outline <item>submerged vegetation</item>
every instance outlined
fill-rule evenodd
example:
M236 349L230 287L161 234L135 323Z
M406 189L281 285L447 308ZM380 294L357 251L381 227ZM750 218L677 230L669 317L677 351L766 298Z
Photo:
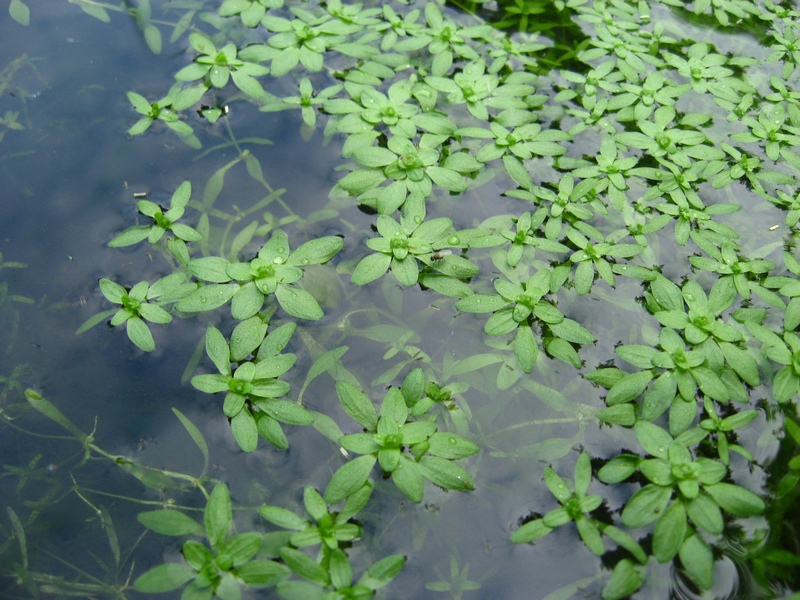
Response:
M509 526L507 544L554 544L552 532L565 527L598 558L594 579L562 582L562 595L585 587L606 599L623 598L651 586L662 564L674 565L677 583L697 594L715 589L715 565L727 557L745 566L758 597L799 593L796 512L800 484L799 427L796 406L800 382L800 265L795 243L800 212L800 13L788 2L733 0L523 0L442 4L430 1L351 4L275 0L173 1L151 8L149 0L117 5L73 0L86 13L107 23L116 12L133 16L151 52L161 54L165 35L186 57L159 101L131 89L128 136L174 135L209 161L222 149L236 154L204 181L186 181L164 199L137 198L138 222L109 237L109 247L147 247L162 269L139 282L100 278L99 290L111 306L79 327L80 334L103 322L126 329L131 342L145 353L170 343L168 324L176 318L195 318L198 346L184 377L195 389L222 399L222 413L241 452L288 449L294 428L312 426L329 441L326 487L303 486L303 512L271 504L237 506L223 478L209 475L209 446L197 426L174 410L204 459L200 476L157 469L105 450L49 399L19 383L19 371L0 376L0 414L9 428L28 405L64 428L81 450L65 462L73 473L94 459L108 460L154 490L191 486L205 507L168 505L137 514L146 529L182 539L181 557L142 572L134 562L126 576L111 515L74 481L69 490L91 506L108 535L118 574L115 582L78 572L72 582L42 573L27 558L36 511L9 505L0 548L0 575L16 580L15 594L66 593L118 596L183 589L182 598L240 598L243 588L273 588L284 598L368 598L384 587L388 596L408 557L355 550L382 526L372 494L381 493L381 510L394 514L405 498L416 505L442 489L468 493L492 478L487 460L524 461L531 479L491 485L546 486L556 500L531 501ZM265 141L237 131L228 114L249 103L264 112L299 111L303 136L317 130L342 153L329 201L302 215L270 183L256 149ZM451 582L430 580L427 589L456 597L480 587L455 555L450 559ZM248 174L265 195L222 207L230 179ZM385 372L367 372L349 358L351 348L366 342L383 351ZM38 458L26 466L4 465L4 477L42 477ZM36 7L12 0L9 14L23 26L36 19ZM0 282L0 307L10 314L30 298L13 294ZM23 134L15 111L0 118L0 137ZM301 354L311 356L299 390L287 380ZM778 455L758 460L763 437L780 438ZM320 378L332 393L309 401L306 389ZM437 320L454 333L449 340L425 338ZM550 420L566 427L542 440L536 426ZM368 218L367 227L350 217L353 204ZM520 418L518 403L539 407ZM25 267L0 257L0 269ZM454 342L471 331L472 345Z

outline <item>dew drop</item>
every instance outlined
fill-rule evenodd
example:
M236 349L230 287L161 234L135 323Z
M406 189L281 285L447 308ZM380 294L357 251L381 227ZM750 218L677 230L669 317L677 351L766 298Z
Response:
M447 240L448 244L452 245L456 245L460 244L460 240L458 236L454 235L450 235Z
M418 215L414 217L414 222L419 225L419 223L420 225L423 221L422 217L418 216Z
M306 265L308 265L310 262L310 260L308 259L302 259L301 264Z
M662 454L667 450L664 447L660 446L658 449L659 453L663 453Z
M481 304L482 302L482 300L481 299L477 299L475 300L476 304Z
M286 260L282 257L278 256L273 259L273 262L276 264L283 264L285 261Z
M449 443L452 445L456 445L457 443L457 442L456 438L455 438L451 436L451 437L448 438Z
M276 347L279 352L283 350L284 348L285 347L281 344L278 344Z
M203 298L200 299L200 303L202 304L206 304L207 303L207 299L203 297Z

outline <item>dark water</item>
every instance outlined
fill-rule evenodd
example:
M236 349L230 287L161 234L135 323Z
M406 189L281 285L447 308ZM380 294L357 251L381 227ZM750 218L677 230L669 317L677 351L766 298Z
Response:
M0 377L17 371L22 388L35 387L108 452L176 472L199 473L201 457L170 409L175 406L199 426L211 446L211 475L227 482L238 505L253 507L266 502L300 510L303 486L323 487L342 460L315 430L287 427L291 449L283 453L264 444L250 456L240 453L221 412L219 401L180 381L207 325L223 322L225 313L173 321L168 330L155 326L156 350L148 355L136 350L122 332L101 325L78 337L74 332L84 320L109 306L96 287L101 276L126 284L167 274L166 264L141 246L123 250L107 248L108 240L135 221L135 191L163 204L182 181L191 180L197 197L209 175L237 156L229 147L200 158L166 129L131 138L124 133L137 119L124 94L131 89L151 99L163 96L185 59L181 45L166 45L161 56L151 54L133 20L115 12L109 25L83 14L76 5L30 2L33 22L25 29L4 15L0 20L0 70L15 61L18 67L4 84L0 112L18 111L25 131L9 131L0 145L0 249L4 260L25 262L27 269L2 269L0 283L32 303L7 300L0 308ZM543 388L481 394L477 374L467 398L478 421L492 424L484 441L486 448L471 464L479 489L467 495L427 487L423 505L409 503L393 485L379 486L366 513L364 539L351 555L359 566L391 553L407 554L409 563L385 595L392 598L446 597L426 589L423 584L450 579L451 555L482 586L465 597L542 598L599 597L604 572L572 528L562 527L550 534L547 544L511 546L508 535L531 510L548 511L557 505L541 480L542 468L554 457L532 445L549 438L562 438L564 449L590 442L593 451L609 456L636 444L632 431L584 429L575 415L579 405L602 407L599 392L561 362L548 361L549 368L533 378ZM0 506L11 506L26 524L31 571L118 586L164 560L178 560L179 541L150 534L143 536L134 514L168 501L197 507L198 495L178 490L161 493L148 489L107 461L96 460L70 474L79 445L63 438L63 430L27 410L18 388L3 398L8 421L0 435ZM229 124L236 135L273 140L273 145L250 145L273 188L287 188L284 200L301 217L329 206L340 211L340 219L365 229L372 220L346 201L328 200L339 150L336 139L325 145L319 131L305 142L296 114L264 114L242 102L232 103ZM482 347L482 316L454 315L451 302L418 289L400 290L390 285L363 292L356 301L339 297L320 324L305 329L331 346L345 342L331 335L338 323L362 329L374 324L357 312L373 305L395 310L420 337L419 345L437 361L448 353L459 359ZM569 314L592 331L608 330L608 339L581 352L589 365L612 358L614 343L643 328L624 307L642 292L637 284L623 281L615 291L603 286L596 297L575 298ZM347 367L368 382L392 366L380 360L382 345L353 335L348 340ZM239 164L229 174L219 204L244 206L266 195ZM729 559L719 562L714 597L742 597L742 575ZM325 375L304 393L308 407L329 411L338 404L332 380ZM664 565L640 597L666 598L675 592L674 574ZM439 207L461 227L484 215L466 207L476 194ZM363 240L339 223L308 226L312 235L344 234L346 248L356 248ZM111 514L122 553L119 564L109 556L109 540L96 507ZM757 489L766 475L735 460L732 468L740 484ZM763 463L778 450L775 438L751 439L739 436ZM292 393L299 391L312 356L296 337L292 350L300 355ZM635 486L603 491L611 511L620 508ZM25 487L7 467L25 467L41 454ZM222 122L202 138L206 149L225 138ZM3 598L27 597L23 589L3 578ZM528 453L511 460L504 455L520 447L531 447ZM603 295L618 302L597 308ZM493 192L490 185L480 191L483 202ZM244 518L241 528L259 525ZM563 413L553 407L566 398Z

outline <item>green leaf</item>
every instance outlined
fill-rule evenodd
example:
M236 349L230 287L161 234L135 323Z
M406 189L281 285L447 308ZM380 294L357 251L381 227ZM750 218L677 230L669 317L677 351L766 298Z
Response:
M606 405L611 406L629 402L639 396L647 387L653 376L652 371L646 370L626 375L612 386L606 397Z
M518 186L526 190L529 190L534 186L530 175L520 160L512 156L505 154L502 159L505 168L510 177L516 182Z
M380 414L382 418L391 418L398 426L402 426L406 421L408 417L408 410L401 392L399 388L391 387L387 392L382 403Z
M755 410L748 410L736 413L722 420L719 426L720 431L732 431L742 427L758 417L758 412Z
M577 460L574 471L574 479L575 491L578 496L586 496L592 478L590 457L586 452L582 452Z
M306 529L309 525L308 521L291 511L281 507L273 506L263 506L258 510L262 518L283 528L298 531Z
M25 390L25 397L31 406L46 417L52 420L71 433L79 440L85 440L87 436L74 424L57 408L49 401L37 392L29 388Z
M284 565L268 560L252 560L233 570L237 578L247 585L253 587L266 587L273 586L289 575L289 569Z
M202 535L204 532L203 526L193 519L182 513L176 510L158 510L148 512L138 513L137 520L147 528L163 535L177 536L198 535Z
M714 560L712 551L699 535L695 533L687 538L681 547L679 552L679 556L682 564L688 575L701 590L709 590L712 588L714 579Z
M621 425L627 427L633 426L636 421L635 408L632 404L627 403L614 406L604 409L597 413L597 417L605 423Z
M455 306L457 310L470 313L487 313L494 312L506 306L508 302L500 296L496 294L471 294L458 301Z
M436 432L427 440L430 446L428 451L432 454L439 457L447 459L459 459L468 457L477 454L480 450L477 444L457 435L443 432Z
M18 23L24 26L28 26L30 22L30 12L28 7L20 0L11 0L9 11L10 16Z
M560 360L577 368L580 368L582 363L579 356L570 343L562 339L556 338L549 340L546 344L546 350L551 356Z
M391 261L391 269L393 274L401 284L407 287L415 285L418 281L419 269L417 261L409 254L405 259L401 260L394 257Z
M657 519L667 506L672 495L672 487L660 486L652 484L648 484L636 492L628 501L622 513L622 520L626 527L633 528L641 527Z
M649 346L634 344L629 345L619 346L616 350L617 355L622 359L636 367L643 369L649 369L653 367L652 360L659 352L658 350Z
M553 528L544 525L543 519L539 518L524 524L518 529L511 534L511 542L516 544L525 543L529 543L541 538L551 532Z
M272 399L264 400L254 400L255 405L280 422L292 425L311 425L314 421L314 417L312 413L303 407L293 401Z
M137 591L145 593L161 593L171 591L181 587L196 576L195 570L190 566L186 564L176 563L166 563L149 570L137 578L134 583L134 587Z
M223 482L215 486L210 495L204 513L204 522L207 535L213 549L220 548L226 537L232 522L231 501L229 490Z
M718 376L710 369L706 367L701 366L691 369L692 375L696 381L701 391L707 396L715 400L722 402L729 400L729 393L726 386Z
M665 563L671 560L678 552L684 541L688 528L686 517L686 511L682 501L676 501L671 504L661 516L656 524L653 537L653 554L659 562Z
M468 188L463 176L456 171L441 167L427 167L426 172L433 182L437 185L454 193L458 193L463 192Z
M213 284L200 287L175 305L176 310L187 313L208 311L213 310L227 303L241 287L237 284L229 284L221 285Z
M651 282L650 288L656 301L664 310L684 312L684 301L682 293L678 286L663 276L660 276Z
M325 491L324 498L326 502L330 505L336 504L361 488L367 480L378 458L371 455L367 455L356 458L350 461L338 469L331 479Z
M231 358L227 341L219 330L214 327L209 327L206 332L205 341L206 352L221 374L231 376Z
M778 371L773 380L773 393L775 400L781 403L787 402L793 398L797 392L800 379L791 366L787 366Z
M80 326L76 331L76 335L79 335L90 329L100 323L109 319L113 315L117 312L117 309L110 309L110 310L99 313L91 317Z
M735 516L744 517L756 516L762 514L765 509L765 503L761 498L752 492L746 489L736 485L725 483L717 483L713 485L707 485L703 488L719 506L727 512Z
M229 352L231 361L240 362L256 351L261 345L265 338L267 330L267 324L258 316L254 316L239 323L234 329L231 335L230 348Z
M253 452L257 448L258 440L258 429L254 418L247 407L243 407L231 420L231 428L233 435L241 449L245 452Z
M119 456L113 460L119 467L133 476L140 480L142 484L152 489L158 490L171 489L177 489L179 486L160 469L152 468L137 464L123 457Z
M641 587L645 579L645 573L642 568L626 558L617 563L611 577L602 590L602 596L603 600L620 600L632 594Z
M371 400L362 392L353 385L345 381L339 381L336 385L337 394L344 409L349 415L367 430L373 432L376 430L378 420L377 413Z
M324 316L322 309L312 295L303 289L294 285L288 285L280 283L275 291L275 295L282 309L294 317L301 319L307 319L311 321L317 321Z
M549 322L549 326L554 335L561 339L574 344L589 344L594 342L595 338L590 332L575 321L564 317L562 321L555 323ZM545 304L540 304L538 308L544 308ZM537 312L537 316L541 316L540 313Z
M280 556L284 563L295 573L301 577L324 587L329 584L329 576L327 571L306 554L293 548L285 547L280 549Z
M546 467L544 471L544 479L547 486L551 492L559 501L563 503L569 500L571 493L565 481L550 467Z
M397 160L397 156L391 151L386 148L378 147L362 147L353 152L353 157L363 166L371 168L384 167L393 163Z
M155 26L148 24L144 29L144 37L149 49L155 54L160 54L162 49L162 39L160 31Z
M381 170L373 169L361 169L350 173L337 183L340 187L354 196L361 194L377 186L387 178Z
M390 267L392 256L380 253L376 253L368 255L361 260L356 267L351 277L351 282L355 285L364 285L377 279L387 272Z
M137 226L128 229L122 232L108 243L108 247L124 247L136 244L148 238L151 230L151 226Z
M253 77L240 70L233 70L231 73L231 78L236 86L238 88L243 92L252 98L257 99L264 97L266 93L260 83Z
M84 12L105 23L110 23L110 17L106 9L99 5L80 2L79 6Z
M654 424L646 421L638 421L634 427L639 442L646 451L653 456L666 459L669 447L673 440L668 432Z
M611 525L601 525L602 533L622 547L629 551L641 564L647 564L648 557L639 543L629 534L623 530Z
M530 373L534 368L538 354L538 346L536 340L530 327L526 326L522 326L517 329L517 333L514 344L514 349L515 355L522 368L525 373Z
M143 320L134 316L126 321L126 328L128 337L134 344L145 352L149 352L154 350L155 346L153 338L149 328Z
M376 590L388 584L402 569L406 561L404 556L398 554L386 557L378 561L370 567L358 582L358 586L365 586L372 590Z
M423 497L424 487L423 471L419 464L404 455L400 455L400 461L392 471L392 479L395 484L410 501L417 503L421 502Z
M589 518L583 516L576 518L576 524L580 537L589 549L598 556L602 556L605 552L605 548L596 522Z
M462 468L445 459L427 455L420 459L419 463L422 468L424 477L428 479L435 484L445 488L460 491L466 491L474 489L474 482L471 476Z
M288 448L288 442L282 429L279 422L268 414L262 411L258 411L254 417L258 434L278 449L285 450Z
M344 240L338 236L330 236L311 240L305 243L295 250L288 258L286 262L287 265L304 266L310 264L322 264L328 262L332 258L343 248Z
M186 430L201 452L203 459L203 468L201 473L201 477L204 476L207 471L209 463L209 453L207 443L198 428L186 417L177 409L173 407L172 410Z
M696 526L712 534L717 535L723 532L723 518L718 505L707 495L701 492L698 496L691 500L687 504L687 515Z

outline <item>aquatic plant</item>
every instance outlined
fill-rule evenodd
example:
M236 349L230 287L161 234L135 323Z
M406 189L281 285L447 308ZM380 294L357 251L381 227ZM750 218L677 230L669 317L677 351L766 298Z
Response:
M469 493L486 477L481 449L508 461L524 456L545 460L541 477L559 505L532 505L512 528L509 543L546 545L555 529L570 526L595 556L604 598L623 598L645 586L660 564L672 563L697 591L711 590L725 536L738 535L761 586L796 586L795 577L777 566L799 561L793 552L773 548L762 532L741 533L738 520L764 515L771 523L785 516L798 491L796 400L800 382L800 267L795 253L800 133L795 11L781 3L584 0L444 6L434 1L357 5L227 0L218 8L163 4L163 19L153 20L149 1L129 9L76 0L83 10L104 21L117 8L133 15L152 51L160 51L162 28L187 54L164 98L154 103L132 90L130 136L146 135L161 121L197 150L219 136L238 156L210 175L199 200L185 181L165 207L141 198L136 205L148 224L129 226L110 240L111 248L148 242L169 274L127 288L104 277L98 287L116 309L90 317L79 333L111 318L144 352L169 342L169 330L154 337L145 320L158 324L220 310L218 325L202 324L191 372L202 369L202 347L215 370L190 378L200 392L225 394L221 409L242 452L254 452L262 438L283 451L290 445L284 426L312 426L331 442L331 454L344 462L333 467L324 493L304 485L305 517L283 506L261 505L258 515L289 532L232 531L231 498L224 484L204 476L190 479L207 501L202 526L177 509L140 513L141 524L162 534L208 538L183 542L183 563L167 563L139 575L132 586L143 593L183 589L185 597L239 598L242 586L274 586L283 598L369 598L398 575L406 559L398 554L376 561L355 582L349 553L375 488L394 500L388 479L415 504L438 488ZM264 112L300 110L303 126L340 143L342 161L330 201L310 215L297 214L267 182L253 140L240 136L225 115L236 103L252 103ZM453 347L423 337L433 309L405 319L399 290L418 289L430 305L454 318L453 331L485 332L480 349ZM745 473L764 468L740 434L762 417L778 419L788 434L768 485L758 490ZM575 431L535 442L499 438L543 424L541 413L510 425L504 422L508 398L535 399ZM240 163L268 195L246 208L217 206L228 172ZM347 353L356 337L382 344L387 370L370 383ZM591 320L582 298L615 304L633 324L628 339L610 338L611 326ZM32 390L27 401L82 442L84 460L99 447ZM305 406L304 392L312 380L325 375L340 404ZM323 280L349 301L374 292L387 304L349 310L325 295ZM451 582L431 582L429 589L460 594L476 587L453 561ZM115 461L149 486L166 485L161 472L119 458ZM290 397L297 354L286 349L304 348L312 358L302 388ZM372 222L364 228L344 217L344 203L359 206ZM749 231L756 208L781 225ZM208 462L208 447L196 427L178 415ZM620 505L613 502L623 481L637 485ZM361 429L345 435L340 407ZM492 202L482 202L489 181L503 193ZM377 410L369 388L388 384ZM23 23L28 14L13 0L10 14ZM355 312L368 314L366 327L353 325ZM11 516L15 536L23 540L24 528ZM342 233L322 236L320 222ZM753 38L729 35L737 27ZM578 383L563 386L561 372ZM572 481L557 474L572 467Z

